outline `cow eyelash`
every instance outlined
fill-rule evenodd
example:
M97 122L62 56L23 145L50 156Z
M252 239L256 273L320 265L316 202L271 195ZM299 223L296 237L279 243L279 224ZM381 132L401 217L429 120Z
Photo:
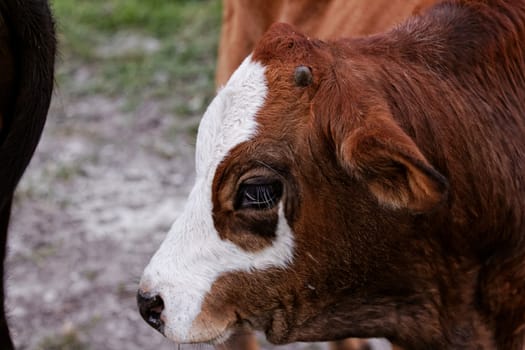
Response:
M274 182L262 183L244 183L239 186L235 206L236 209L255 209L260 210L273 208L279 201L282 195L282 183L278 181L272 181Z

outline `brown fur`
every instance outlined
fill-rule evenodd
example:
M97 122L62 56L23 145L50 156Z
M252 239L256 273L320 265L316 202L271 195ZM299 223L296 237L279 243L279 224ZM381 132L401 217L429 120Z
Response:
M309 39L285 24L274 25L257 46L253 58L267 67L268 97L258 116L259 136L235 148L217 171L213 191L214 215L217 228L225 240L241 225L238 220L224 220L221 215L240 216L233 211L224 212L240 178L248 172L271 168L283 179L285 189L282 201L287 221L294 233L296 246L294 262L289 268L252 273L230 273L216 281L202 308L209 317L231 317L220 322L246 324L265 331L271 342L334 340L351 336L370 337L384 336L407 349L522 349L525 345L525 90L525 1L489 0L483 1L447 1L382 35L329 42ZM313 83L305 87L294 85L294 69L303 64L313 71ZM272 220L276 209L249 213L252 228ZM255 230L243 236L242 246L258 249L264 237Z
M352 0L255 0L223 0L223 14L216 77L216 82L218 86L225 84L229 77L247 55L251 52L265 31L275 22L284 22L294 25L300 31L309 36L322 39L334 39L356 35L370 34L383 31L402 21L414 12L423 9L437 0L376 0L372 1Z

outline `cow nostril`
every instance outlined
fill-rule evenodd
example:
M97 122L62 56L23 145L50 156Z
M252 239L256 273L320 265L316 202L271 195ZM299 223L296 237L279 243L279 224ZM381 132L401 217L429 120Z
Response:
M137 302L140 314L145 321L151 326L159 332L163 333L164 329L164 324L161 318L161 314L164 308L164 303L161 297L157 295L152 296L148 294L143 294L140 290L137 294Z

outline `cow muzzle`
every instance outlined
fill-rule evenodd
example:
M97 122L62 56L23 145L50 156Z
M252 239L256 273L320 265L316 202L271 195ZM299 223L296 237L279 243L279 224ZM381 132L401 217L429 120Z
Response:
M137 294L137 302L140 314L145 321L152 327L164 335L164 323L161 316L164 309L164 303L162 298L158 295L151 295L147 293L144 293L139 290Z

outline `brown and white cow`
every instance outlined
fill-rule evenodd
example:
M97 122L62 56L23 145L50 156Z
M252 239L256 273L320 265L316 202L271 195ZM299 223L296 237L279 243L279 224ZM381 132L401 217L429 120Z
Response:
M349 337L385 337L407 349L523 349L525 343L525 0L444 1L383 35L326 42L310 39L284 24L273 25L209 106L199 128L196 151L196 181L185 208L143 273L138 298L141 313L150 324L175 342L223 342L240 324L264 331L271 342L334 340Z
M11 205L15 188L29 162L38 143L46 119L54 82L53 78L56 43L53 20L46 0L0 0L0 7L0 349L11 350L13 345L9 335L4 309L3 265L5 257L7 234Z

